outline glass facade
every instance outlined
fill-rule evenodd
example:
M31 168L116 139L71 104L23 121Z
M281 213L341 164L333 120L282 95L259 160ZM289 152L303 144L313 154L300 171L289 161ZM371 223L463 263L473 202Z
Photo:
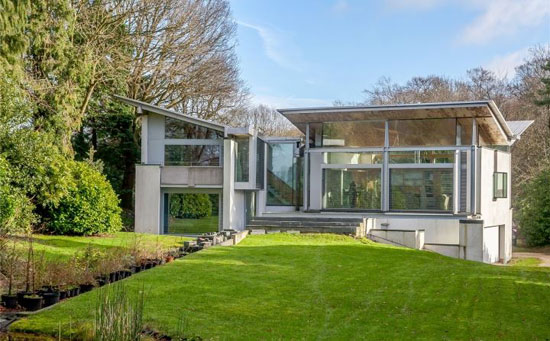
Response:
M329 152L324 154L324 164L352 164L354 165L359 164L383 164L383 153L360 152L356 153L344 152Z
M235 160L235 181L240 182L249 182L249 138L239 138L235 140L236 144L235 153L236 151Z
M220 157L221 145L165 145L164 162L165 166L220 166Z
M389 164L406 164L410 163L417 164L450 164L454 163L455 155L455 150L446 150L444 151L393 151L389 152Z
M296 206L301 204L300 179L298 175L299 165L299 161L295 158L294 153L295 143L267 143L267 185L266 183L267 196L266 202L268 206Z
M327 122L322 124L322 147L380 147L384 146L385 136L385 121L343 121L341 122Z
M350 209L379 210L381 207L381 169L323 169L324 187L324 209Z
M389 138L390 146L452 146L456 145L456 119L429 119L407 120L393 120L389 121Z
M507 173L503 172L495 172L493 176L493 197L494 199L501 198L507 198Z
M390 210L410 210L433 211L453 211L453 169L390 169Z
M219 229L219 194L193 193L164 193L164 233L169 234L179 234L183 235L188 234L195 235L210 232L217 232Z
M187 122L172 118L166 116L165 121L165 138L168 139L219 139L223 138L223 132L192 124Z

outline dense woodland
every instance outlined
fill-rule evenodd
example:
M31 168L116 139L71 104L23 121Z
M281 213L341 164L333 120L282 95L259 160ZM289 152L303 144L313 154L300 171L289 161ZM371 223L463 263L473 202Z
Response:
M231 125L255 124L261 134L279 135L294 134L293 128L270 107L251 105L246 84L241 80L235 49L237 28L226 0L0 0L0 225L3 233L34 229L45 229L61 233L93 234L118 230L124 225L131 226L133 205L134 165L139 162L139 121L134 110L113 99L112 95L117 94L163 106L190 115ZM533 47L531 54L512 79L501 78L481 68L466 71L466 79L452 79L442 76L415 77L404 84L395 84L385 78L365 92L365 104L398 103L494 99L508 120L536 120L535 124L514 147L514 198L518 210L542 212L535 204L549 199L528 201L543 193L527 195L541 186L530 185L541 181L549 190L550 136L550 76L548 47ZM550 212L545 212L535 225L546 232L531 238L533 244L550 243Z

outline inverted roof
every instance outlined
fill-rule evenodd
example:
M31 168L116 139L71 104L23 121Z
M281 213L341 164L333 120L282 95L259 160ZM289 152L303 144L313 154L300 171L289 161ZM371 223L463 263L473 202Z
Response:
M524 120L522 121L506 121L513 134L519 138L523 133L530 125L534 123L534 121L532 120Z
M501 143L512 144L527 127L520 131L512 131L495 103L491 100L483 100L481 101L447 102L433 103L397 104L387 105L357 106L327 107L301 108L280 109L277 110L299 129L304 132L307 123L315 123L337 121L380 120L389 119L418 119L441 118L477 118L481 126L497 141Z
M137 108L141 108L142 111L146 111L181 120L216 130L224 132L228 126L207 120L202 119L188 115L180 113L170 109L166 109L159 106L143 102L138 100L132 99L122 96L116 95L112 95L116 98L122 102L128 104Z

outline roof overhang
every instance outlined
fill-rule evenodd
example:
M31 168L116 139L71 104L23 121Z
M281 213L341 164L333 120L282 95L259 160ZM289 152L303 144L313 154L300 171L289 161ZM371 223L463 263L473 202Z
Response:
M318 123L336 121L349 121L403 119L459 118L476 118L479 124L491 137L495 144L512 145L517 138L512 131L498 108L493 101L470 101L466 102L451 102L383 105L303 108L280 109L276 110L283 115L300 130L305 133L307 123Z
M149 112L184 121L193 124L206 127L215 130L220 131L225 133L228 126L209 121L180 113L173 110L163 108L159 106L154 105L137 100L128 98L123 96L113 95L113 97L126 104L133 106L137 108L139 114L146 114L143 112Z

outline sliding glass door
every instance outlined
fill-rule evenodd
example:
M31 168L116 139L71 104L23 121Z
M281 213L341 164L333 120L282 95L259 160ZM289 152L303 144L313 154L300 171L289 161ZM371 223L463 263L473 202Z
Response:
M323 172L324 192L323 209L339 209L362 210L380 210L381 206L381 169L377 168L367 169L326 168L325 168Z

